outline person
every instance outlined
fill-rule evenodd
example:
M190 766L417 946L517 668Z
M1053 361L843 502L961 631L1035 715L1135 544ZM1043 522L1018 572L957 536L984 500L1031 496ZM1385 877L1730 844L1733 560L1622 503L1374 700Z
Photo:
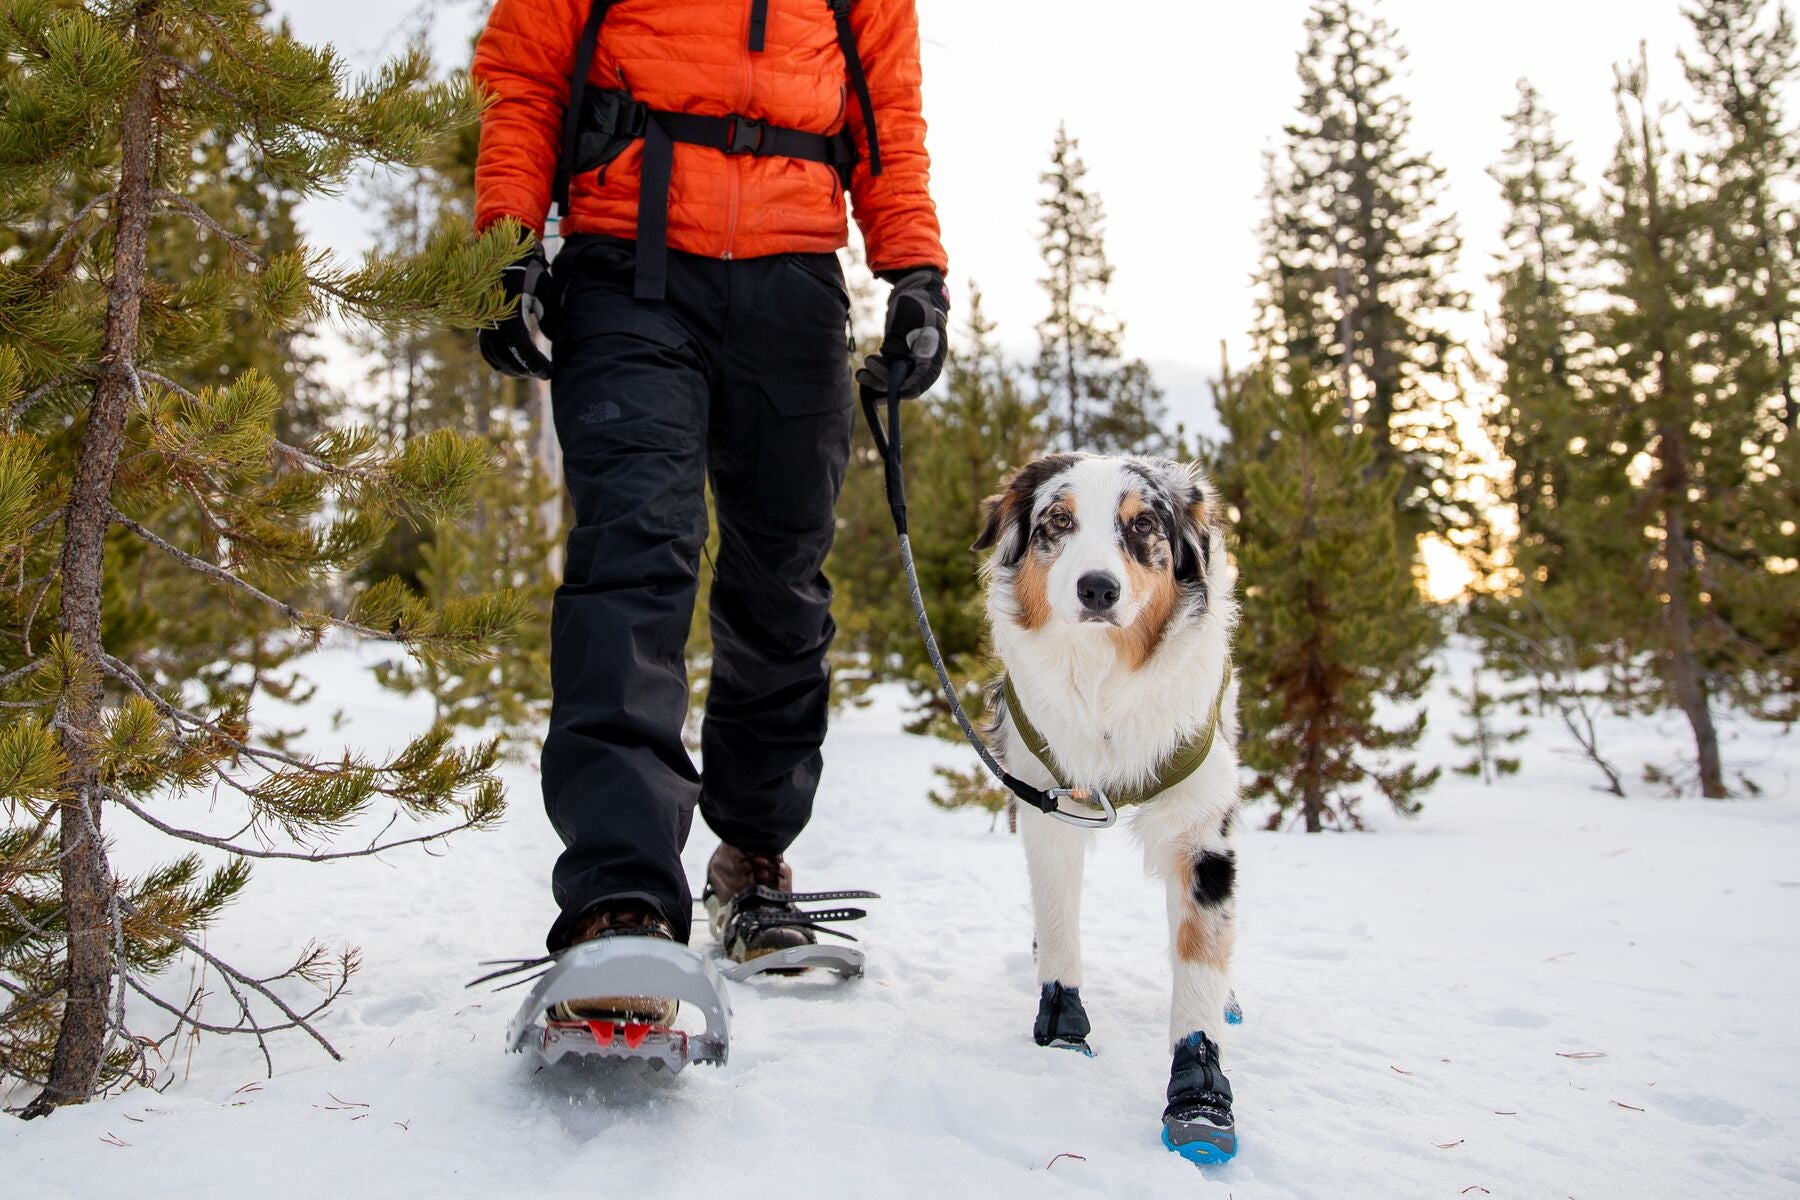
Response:
M731 957L741 960L813 939L810 930L769 913L793 910L786 851L808 822L820 776L828 710L832 588L823 573L850 448L854 413L848 344L849 296L836 251L847 243L847 207L859 224L873 273L892 285L882 346L856 378L884 395L890 364L905 361L905 396L925 391L942 369L947 337L946 259L930 189L914 0L595 0L497 0L477 45L472 75L487 92L476 171L477 229L512 219L532 245L503 281L519 310L478 337L488 363L508 375L548 378L574 518L552 616L552 708L541 760L546 811L565 847L551 873L558 913L545 942L551 953L598 936L646 936L688 942L693 901L680 859L696 809L721 842L706 868L705 906ZM701 733L703 774L681 741L690 702L684 655L708 524L709 479L719 535L709 602L713 659ZM673 1000L603 996L563 1007L553 1017L670 1022ZM551 200L559 202L561 249L548 267L540 245ZM525 320L539 312L554 358L538 349Z

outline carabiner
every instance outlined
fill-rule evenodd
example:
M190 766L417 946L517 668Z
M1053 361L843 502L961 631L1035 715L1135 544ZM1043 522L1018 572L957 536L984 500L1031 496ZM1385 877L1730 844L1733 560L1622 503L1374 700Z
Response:
M1098 788L1073 787L1069 788L1057 787L1049 789L1046 794L1059 801L1066 798L1082 804L1092 801L1097 802L1101 815L1097 817L1085 816L1079 813L1067 811L1059 804L1049 815L1066 823L1086 828L1101 829L1115 825L1118 816L1113 805L1102 789Z

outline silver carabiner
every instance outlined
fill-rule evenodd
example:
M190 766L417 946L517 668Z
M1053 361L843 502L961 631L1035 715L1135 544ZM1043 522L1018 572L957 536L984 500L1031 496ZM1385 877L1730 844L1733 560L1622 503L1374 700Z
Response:
M1067 799L1084 804L1093 801L1097 803L1101 816L1095 817L1065 810L1060 805L1048 815L1069 824L1086 828L1101 829L1113 826L1117 820L1117 814L1113 805L1102 789L1078 787L1066 788L1058 787L1047 790L1047 794L1058 800Z

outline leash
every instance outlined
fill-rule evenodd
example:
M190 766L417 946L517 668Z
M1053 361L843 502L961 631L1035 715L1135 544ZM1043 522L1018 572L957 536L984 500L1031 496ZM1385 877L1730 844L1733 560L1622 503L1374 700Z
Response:
M945 665L928 618L917 576L907 525L900 416L901 394L909 368L905 359L888 360L887 421L885 430L878 409L880 394L865 386L861 390L862 408L878 451L884 462L886 494L897 533L912 609L923 641L951 711L963 733L992 775L1022 802L1050 816L1076 826L1099 829L1114 825L1117 819L1115 807L1101 788L1059 786L1046 790L1035 788L1007 772L977 733L964 710ZM1098 806L1097 816L1063 808L1061 800Z

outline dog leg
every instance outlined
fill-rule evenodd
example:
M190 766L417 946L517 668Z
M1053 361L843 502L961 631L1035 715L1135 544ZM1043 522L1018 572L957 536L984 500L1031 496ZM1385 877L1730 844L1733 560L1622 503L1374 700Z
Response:
M1207 1031L1216 1041L1230 997L1230 961L1235 939L1235 854L1226 844L1182 853L1166 879L1173 981L1170 1020L1171 1044L1196 1031Z
M1235 933L1235 855L1223 841L1174 855L1166 882L1170 925L1173 984L1170 1016L1171 1070L1164 1120L1164 1144L1195 1163L1216 1163L1236 1153L1231 1086L1220 1065L1219 1033L1226 1022L1224 1014L1230 995L1229 968Z
M1025 848L1034 909L1034 937L1040 1005L1033 1038L1040 1044L1090 1052L1086 1041L1090 1026L1079 996L1082 975L1079 920L1084 860L1091 834L1058 821L1033 809L1020 812L1020 831Z

